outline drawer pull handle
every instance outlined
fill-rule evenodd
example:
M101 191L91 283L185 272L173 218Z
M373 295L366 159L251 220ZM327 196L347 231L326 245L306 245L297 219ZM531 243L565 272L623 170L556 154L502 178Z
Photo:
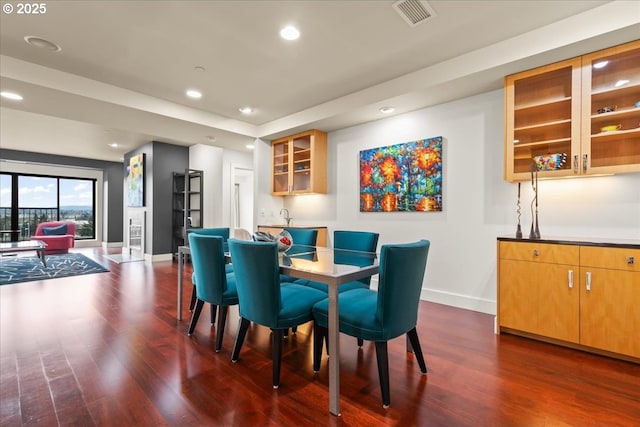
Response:
M533 254L535 257L539 256L539 252L538 250L534 250L533 253Z
M592 274L591 272L587 272L586 275L586 290L587 292L591 291L591 282Z
M632 265L634 264L634 258L633 256L629 256L627 260L627 264Z
M573 277L573 270L568 270L568 286L571 290L572 289L574 284Z

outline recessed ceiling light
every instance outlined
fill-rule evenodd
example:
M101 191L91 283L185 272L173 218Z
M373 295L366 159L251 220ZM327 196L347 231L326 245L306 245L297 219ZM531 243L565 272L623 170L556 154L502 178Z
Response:
M194 99L198 99L202 98L202 93L199 91L194 89L190 89L186 91L186 95L189 97Z
M249 114L253 112L253 109L250 107L243 107L239 108L239 111L244 114Z
M24 39L27 43L33 46L54 52L58 52L62 50L60 46L55 43L37 36L25 36Z
M606 60L602 61L600 61L594 64L593 63L593 68L598 69L604 68L608 63L608 61Z
M388 114L394 112L395 110L395 108L390 106L386 106L388 107L384 107L380 108L380 112L384 114Z
M0 91L0 96L7 99L19 101L23 100L23 97L17 93L11 92L2 91L1 93Z
M254 149L254 145L252 144L247 144L246 147L248 149L252 149L250 150Z
M111 143L107 145L111 146L109 147L115 148L119 147L119 144L117 143Z
M299 30L296 27L289 25L281 29L280 34L281 37L286 40L291 40L289 41L295 40L299 38L300 34Z
M193 68L196 70L194 71L203 72L207 70L202 66L197 66Z
M209 142L214 142L216 141L216 137L214 136L208 136L206 137Z
M626 79L620 79L622 80L618 80L614 85L616 88L619 87L623 86L629 83L630 81Z

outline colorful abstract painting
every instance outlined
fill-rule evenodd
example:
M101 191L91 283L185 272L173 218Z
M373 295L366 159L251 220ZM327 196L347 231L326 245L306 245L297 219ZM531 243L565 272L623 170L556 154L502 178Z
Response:
M144 153L130 157L130 164L127 168L127 194L128 206L133 207L144 207L144 159L145 161Z
M443 138L441 136L384 147L360 151L360 212L432 211L442 211L442 148Z

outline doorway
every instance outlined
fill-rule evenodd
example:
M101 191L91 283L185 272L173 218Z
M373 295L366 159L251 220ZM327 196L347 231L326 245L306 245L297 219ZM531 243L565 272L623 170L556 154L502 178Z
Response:
M232 166L231 171L232 171L231 206L230 218L231 228L244 228L252 234L254 230L253 217L254 205L253 201L254 185L254 170L236 166Z

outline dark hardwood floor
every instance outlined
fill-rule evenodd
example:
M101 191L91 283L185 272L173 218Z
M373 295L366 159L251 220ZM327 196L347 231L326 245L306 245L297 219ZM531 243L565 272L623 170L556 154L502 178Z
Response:
M238 363L232 365L230 356L237 326L237 309L230 309L222 352L214 353L215 327L209 324L207 308L191 338L186 335L190 313L185 309L185 320L176 321L176 262L116 264L104 258L102 249L78 250L108 267L111 272L63 279L0 286L0 330L1 372L0 425L5 426L335 426L640 426L640 366L514 336L493 334L493 316L421 301L418 331L430 374L422 376L413 355L406 352L403 337L389 343L391 408L382 409L373 343L358 349L353 338L341 336L341 418L328 414L328 377L326 357L318 375L312 374L311 325L304 325L284 345L281 388L272 390L269 330L251 326ZM187 305L191 289L186 285L183 298Z

